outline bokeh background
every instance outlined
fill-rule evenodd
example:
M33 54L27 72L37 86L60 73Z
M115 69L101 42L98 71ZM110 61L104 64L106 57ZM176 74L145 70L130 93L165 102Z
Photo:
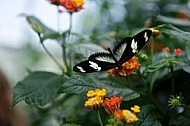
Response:
M102 43L108 46L112 44L109 43L116 41L107 37L113 33L117 33L117 38L120 39L127 33L134 33L146 27L154 27L165 23L169 23L177 27L186 31L190 31L190 0L86 0L82 10L73 14L73 27L72 31L82 35L84 39L94 43ZM33 71L38 70L49 71L59 73L61 73L56 65L46 54L40 44L38 37L35 32L31 29L23 15L31 15L36 17L48 27L54 30L57 30L57 8L46 0L1 0L0 3L0 58L0 68L7 78L12 88L18 81L23 79L27 74L27 70L29 69ZM53 40L46 40L45 45L57 58L61 57L61 47ZM68 30L69 26L69 14L62 8L60 8L61 13L60 20L61 24L60 28L62 32ZM176 39L173 41L181 41Z

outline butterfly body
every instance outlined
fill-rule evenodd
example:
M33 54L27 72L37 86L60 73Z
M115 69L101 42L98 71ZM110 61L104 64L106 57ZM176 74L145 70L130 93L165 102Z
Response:
M101 71L105 71L113 68L118 67L118 69L122 69L122 64L132 58L135 54L139 52L139 51L149 40L153 31L147 29L140 32L134 36L132 37L127 37L123 39L117 43L113 50L112 51L109 47L108 50L108 52L100 52L93 54L89 56L88 60L83 61L77 64L73 67L73 69L75 72L88 73Z

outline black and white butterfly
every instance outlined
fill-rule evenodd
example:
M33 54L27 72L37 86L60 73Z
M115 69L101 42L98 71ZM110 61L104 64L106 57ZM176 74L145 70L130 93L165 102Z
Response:
M132 37L127 37L118 42L112 51L109 47L108 50L108 52L100 52L93 54L89 56L88 60L83 61L77 64L73 67L73 69L75 72L88 73L101 71L105 71L116 67L121 70L122 68L122 66L121 65L130 59L136 54L137 54L142 47L148 42L152 34L152 31L148 29L147 29L140 32L134 36Z

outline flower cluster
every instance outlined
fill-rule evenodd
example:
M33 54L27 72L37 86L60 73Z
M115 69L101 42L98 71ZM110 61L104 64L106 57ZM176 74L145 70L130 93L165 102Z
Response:
M82 7L84 3L84 0L49 0L50 2L51 3L57 5L59 5L65 8L68 12L73 12L78 11L84 8Z
M104 97L106 94L106 89L101 89L103 90L97 89L95 91L93 90L89 90L87 93L88 100L85 102L85 107L86 107L90 109L97 108L97 107L101 107L101 106L103 102Z
M174 48L174 52L176 56L178 56L182 54L182 50L180 48L176 48L175 50ZM164 52L165 52L165 57L168 58L168 52L170 51L169 47L166 47L161 50Z
M122 64L122 69L121 70L117 68L118 67L108 70L107 72L113 75L118 76L126 76L132 74L134 71L140 67L140 64L136 61L138 61L138 57L134 57L136 56L133 57L129 60L126 62Z
M176 56L178 56L182 54L182 50L179 48L175 49L174 50L174 54L175 52Z
M101 89L103 90L97 89L95 91L93 90L89 90L87 93L88 100L85 103L85 107L92 109L95 108L104 107L105 111L110 115L114 117L115 117L121 121L123 121L129 124L138 121L138 118L136 114L140 112L140 107L136 105L133 107L131 107L131 110L127 110L127 109L122 110L120 107L120 105L122 102L122 97L112 96L114 97L108 98L104 98L104 97L106 94L106 89Z

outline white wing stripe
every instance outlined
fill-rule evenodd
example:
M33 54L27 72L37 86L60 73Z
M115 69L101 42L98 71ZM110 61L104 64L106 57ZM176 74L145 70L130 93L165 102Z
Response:
M89 66L98 71L102 70L100 69L102 68L97 66L99 65L91 61L89 61L90 65Z
M120 47L115 53L115 58L119 61L122 56L122 55L124 52L127 46L127 43L123 43Z
M149 41L148 40L147 32L144 33L145 42Z
M86 72L82 67L78 66L77 67L81 72L85 73Z
M99 61L106 62L115 63L115 60L114 62L113 58L105 56L99 56L95 58L95 59Z
M137 41L136 43L134 39L133 38L131 45L132 51L133 53L137 53L138 52L137 48L138 46L137 45Z

